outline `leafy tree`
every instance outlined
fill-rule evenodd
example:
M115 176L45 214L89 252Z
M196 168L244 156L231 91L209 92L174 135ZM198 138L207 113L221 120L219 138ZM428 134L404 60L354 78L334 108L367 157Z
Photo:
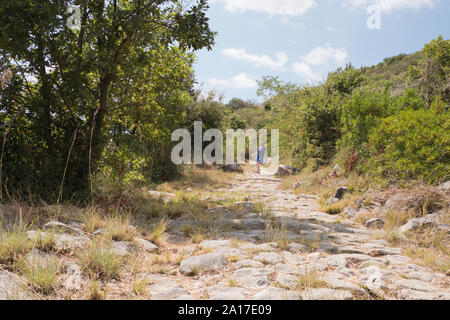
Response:
M244 120L238 115L233 115L231 118L230 123L230 127L235 130L240 129L244 129L246 128L246 124L245 120Z
M192 59L190 52L213 46L215 33L210 30L206 13L208 6L206 0L200 0L185 9L181 2L173 0L138 0L134 1L118 0L41 0L3 0L0 4L0 61L14 71L14 78L1 92L1 121L6 124L2 129L4 144L2 179L11 191L26 188L31 192L53 201L64 177L64 193L67 197L88 187L89 178L101 164L100 160L111 138L120 146L132 139L136 145L137 137L145 136L148 142L156 136L160 139L152 146L159 148L167 145L167 132L180 118L181 108L189 102L193 81L191 69ZM75 4L81 7L81 28L75 32L67 28L68 7ZM139 72L147 64L145 71Z
M351 64L347 64L345 68L339 68L334 72L329 74L326 81L325 86L329 92L336 92L342 95L348 95L352 93L354 89L358 88L365 80L364 74L366 70L362 69L356 70Z
M210 92L206 97L201 97L196 101L190 105L187 111L186 120L184 126L190 128L190 131L193 135L194 131L194 121L202 121L203 129L205 131L209 129L217 129L221 130L224 129L227 114L225 106L221 100L223 98L215 96L214 92Z
M420 93L424 99L427 106L430 106L436 95L441 95L446 102L450 104L450 40L444 40L442 35L436 39L425 45L422 51L424 56L420 61L418 66L410 66L409 75L410 79L419 79L419 87Z

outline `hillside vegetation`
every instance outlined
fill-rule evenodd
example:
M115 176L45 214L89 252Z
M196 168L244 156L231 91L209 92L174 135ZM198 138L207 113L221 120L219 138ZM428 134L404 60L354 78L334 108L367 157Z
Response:
M450 102L449 79L450 55L450 41L440 37L428 43L420 52L409 55L403 54L386 59L376 66L357 69L350 65L330 73L324 83L316 86L307 86L291 83L284 83L277 78L267 77L259 81L259 94L267 99L263 106L247 106L234 110L234 114L244 120L247 126L255 128L268 127L281 129L281 154L284 161L299 169L315 170L336 162L349 174L353 173L369 178L363 187L392 184L404 184L413 181L438 184L449 179L450 165L450 117L448 107Z

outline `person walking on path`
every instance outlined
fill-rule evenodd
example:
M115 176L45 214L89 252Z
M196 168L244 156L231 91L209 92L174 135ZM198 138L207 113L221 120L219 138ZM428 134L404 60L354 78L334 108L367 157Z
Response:
M264 159L266 151L266 145L264 144L258 149L257 156L256 171L259 175L260 174L260 170L261 164L264 164Z

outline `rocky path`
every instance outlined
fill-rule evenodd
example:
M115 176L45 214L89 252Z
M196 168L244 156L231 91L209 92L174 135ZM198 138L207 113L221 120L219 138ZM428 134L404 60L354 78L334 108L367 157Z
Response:
M279 190L280 180L266 172L259 174L248 172L236 177L231 188L214 191L231 194L242 193L247 194L248 201L239 204L247 207L248 213L236 217L224 210L218 223L227 223L238 227L218 235L219 240L205 240L198 245L185 248L186 258L182 261L178 273L167 278L151 276L154 283L149 289L154 292L151 299L432 299L450 299L450 293L447 276L424 268L402 253L402 249L390 246L388 242L377 237L380 231L354 225L352 221L318 211L319 207L316 197L309 195L296 195L289 191ZM265 203L271 213L252 212L255 203ZM220 212L220 207L214 212Z
M107 293L106 299L150 299L157 300L180 299L248 300L323 299L419 299L450 300L450 290L448 276L424 267L406 255L401 248L393 247L381 237L382 231L364 227L342 217L321 212L316 196L296 194L289 190L279 190L282 181L267 172L260 174L246 172L236 176L230 188L211 190L202 195L210 204L206 214L197 216L186 215L170 222L170 228L159 248L144 239L135 239L135 243L113 242L112 247L117 255L126 256L136 254L135 266L137 271L129 272L114 280L104 281ZM78 262L63 254L64 272L61 287L54 298L85 299L88 282ZM12 289L22 294L19 277L0 268L0 300L8 298ZM80 228L81 235L59 234L56 239L58 247L74 246L83 249L92 237L84 235ZM202 227L204 240L195 241L186 231ZM28 237L37 237L41 232L29 231ZM39 258L41 252L34 250L28 254ZM72 227L62 224L66 228L78 230L81 226Z

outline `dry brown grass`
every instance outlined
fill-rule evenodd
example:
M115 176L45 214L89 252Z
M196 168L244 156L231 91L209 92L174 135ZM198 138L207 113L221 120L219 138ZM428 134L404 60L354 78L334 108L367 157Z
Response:
M120 273L123 269L126 262L126 258L116 255L110 246L108 242L96 239L90 242L88 246L85 250L80 250L77 254L77 256L83 269L86 274L93 279L119 279Z
M138 233L136 229L132 224L130 216L128 215L122 216L117 215L113 216L105 218L105 228L108 234L113 241L127 241L132 242Z
M14 263L15 260L29 252L33 248L33 244L28 238L26 232L27 230L25 226L21 225L17 225L12 228L8 230L0 229L0 265L5 265L9 266Z
M206 210L208 207L208 202L199 198L197 195L180 191L176 193L176 197L172 200L166 201L162 199L156 199L148 194L147 190L143 189L135 193L134 197L135 209L133 213L140 224L148 224L148 221L152 221L156 219L166 218L173 219L186 215L194 218L200 215L204 215Z
M321 277L320 273L315 269L311 269L311 270L306 269L305 272L300 275L298 279L298 290L309 290L307 289L326 287L327 283L319 278L321 278Z
M301 184L292 191L297 194L311 194L319 196L319 203L323 208L327 200L336 194L336 189L340 186L346 186L351 190L351 194L347 193L344 198L348 203L336 204L327 209L333 214L338 214L345 206L349 205L370 185L365 177L359 176L355 173L345 174L341 173L338 177L328 177L328 175L333 168L330 166L320 168L316 171L312 171L308 169L303 170L300 174L295 175L284 178L280 188L285 190L290 189L296 183Z
M377 212L373 211L369 211L369 212L361 214L358 214L358 216L356 216L355 221L363 225L365 225L370 219L378 217L378 216Z
M193 190L199 190L203 191L208 189L221 188L229 186L236 174L223 172L222 170L214 168L207 169L201 168L193 165L191 166L186 166L184 171L181 177L177 181L168 182L158 186L158 190L168 192L175 192L181 190L185 190L190 187Z
M93 208L86 210L81 216L81 220L85 227L87 231L93 234L96 230L100 229L105 227L105 222L101 215L98 211Z
M19 272L23 276L24 276L32 290L36 292L48 295L52 293L57 289L58 283L58 275L60 268L60 264L55 258L38 259L35 261L30 261L22 257L20 257L15 263L14 269Z
M164 238L164 234L168 229L169 225L169 221L167 218L163 218L153 225L151 229L149 238L151 242L155 243L156 245L160 245Z
M338 202L327 206L326 207L322 207L321 211L325 212L329 214L335 215L341 213L344 209L346 207L349 205L349 201L346 197Z
M100 282L96 280L91 280L88 286L88 294L87 296L89 300L105 300L107 295L107 290L106 286L103 286Z
M302 171L300 174L285 177L282 182L280 188L286 190L292 188L293 184L300 183L300 185L294 189L294 192L298 194L301 193L321 195L327 194L329 198L335 191L335 187L330 187L330 181L327 177L329 172L333 169L330 167L325 167L313 172L307 169Z
M142 296L147 294L146 290L148 283L149 285L148 280L144 279L134 279L132 285L132 290L133 294L137 296Z
M433 269L437 271L445 274L450 271L450 258L448 254L443 254L441 251L434 248L417 247L410 245L404 247L404 252L410 257L417 260L417 262Z
M432 268L435 270L446 273L450 270L450 238L446 230L435 228L427 228L423 227L418 230L410 231L402 235L399 233L398 228L406 223L417 215L417 211L411 211L405 212L400 212L390 211L384 216L385 222L384 239L395 245L402 247L405 253L412 258L416 259L418 263ZM439 219L448 220L449 210L445 210Z

